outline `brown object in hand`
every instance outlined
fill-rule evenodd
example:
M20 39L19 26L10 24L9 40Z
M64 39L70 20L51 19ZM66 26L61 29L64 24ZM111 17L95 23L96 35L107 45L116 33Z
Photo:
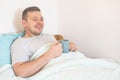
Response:
M54 36L57 41L64 40L64 37L62 36L63 35L58 34L54 35Z

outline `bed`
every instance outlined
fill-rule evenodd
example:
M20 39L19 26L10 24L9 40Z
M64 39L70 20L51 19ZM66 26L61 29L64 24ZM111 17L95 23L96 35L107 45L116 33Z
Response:
M79 52L70 52L68 53L64 53L59 57L55 59L54 59L47 64L41 71L34 75L28 78L22 78L18 76L15 76L14 72L10 63L11 62L6 62L6 63L0 66L0 80L120 80L120 65L114 61L112 60L107 59L103 59L97 58L98 59L93 59L86 57L83 53ZM48 50L52 43L49 43L38 49L31 59L32 60L33 60L39 57L43 53ZM21 35L15 34L13 35L14 39L12 39L11 43L18 37L22 35L20 34ZM10 38L12 34L6 36L9 38ZM5 37L5 35L3 36ZM0 39L2 39L1 37ZM3 38L5 39L7 38ZM4 41L6 40L2 40ZM10 45L9 46L10 48Z

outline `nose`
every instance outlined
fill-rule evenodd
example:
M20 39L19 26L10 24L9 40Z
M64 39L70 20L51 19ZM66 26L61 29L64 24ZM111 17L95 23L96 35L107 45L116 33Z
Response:
M43 24L43 21L39 20L38 19L37 24Z

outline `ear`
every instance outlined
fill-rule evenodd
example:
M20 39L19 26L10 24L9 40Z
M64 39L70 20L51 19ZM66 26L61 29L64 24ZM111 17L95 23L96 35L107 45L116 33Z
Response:
M25 28L27 24L26 20L22 20L23 27Z

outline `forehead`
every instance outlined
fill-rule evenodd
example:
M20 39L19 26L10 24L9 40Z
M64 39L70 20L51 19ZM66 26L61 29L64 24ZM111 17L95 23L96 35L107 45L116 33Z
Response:
M27 17L42 17L42 16L41 12L37 11L31 11L33 12L28 12L27 15Z

